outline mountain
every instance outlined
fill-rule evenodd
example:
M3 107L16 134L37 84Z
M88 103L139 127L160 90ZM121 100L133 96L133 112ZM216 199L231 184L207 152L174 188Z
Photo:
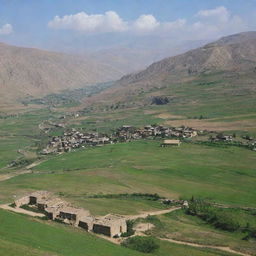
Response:
M255 72L256 66L256 32L246 32L238 34L224 37L217 41L204 46L173 57L166 58L151 65L143 71L123 76L120 80L116 82L114 86L102 93L102 97L106 100L107 95L112 95L111 97L113 100L113 93L119 95L123 94L124 98L132 94L139 88L144 90L144 92L152 90L152 88L157 87L171 83L180 82L183 80L190 80L200 75L217 72Z
M141 81L158 79L163 80L172 74L193 75L216 71L231 71L254 70L256 66L256 32L247 32L225 37L213 43L211 43L199 48L174 57L166 58L149 66L149 67L141 72L125 76L118 82L121 84L133 83Z
M1 103L7 102L13 99L21 98L25 96L37 96L60 91L68 88L71 89L102 82L111 81L119 78L124 74L107 65L101 64L89 58L83 58L65 54L46 51L30 48L24 48L12 46L0 43L0 85Z
M130 74L123 77L110 88L91 98L84 101L84 107L92 104L103 109L134 108L148 106L157 102L169 102L166 106L179 113L183 113L186 105L188 115L197 115L205 110L207 116L210 112L206 112L211 107L212 115L214 115L213 110L224 105L219 111L219 115L230 114L236 110L241 112L242 108L238 109L243 104L243 111L247 113L255 109L256 91L256 32L247 32L225 37L217 41L196 49L174 57L166 58L158 62L154 63L144 70L140 72ZM168 97L164 98L151 99L155 97Z

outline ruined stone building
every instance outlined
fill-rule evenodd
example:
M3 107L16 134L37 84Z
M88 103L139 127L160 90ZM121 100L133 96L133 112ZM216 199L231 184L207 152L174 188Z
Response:
M50 193L46 191L38 191L26 196L21 198L15 201L16 207L20 207L23 205L28 205L36 208L42 211L49 219L53 220L57 219L74 226L79 227L87 231L90 231L112 237L118 235L118 237L122 233L127 232L127 227L125 218L121 216L115 215L110 214L102 217L97 217L91 216L89 211L82 208L73 207L68 203Z
M110 215L103 216L105 217L96 218L93 223L93 232L106 235L112 237L121 235L123 233L127 232L127 225L125 220L122 216L109 214Z

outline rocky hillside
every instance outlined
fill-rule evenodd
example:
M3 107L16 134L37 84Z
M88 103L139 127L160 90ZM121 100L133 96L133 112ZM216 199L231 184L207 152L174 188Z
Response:
M234 95L240 95L242 89L245 93L243 96L246 101L246 96L256 92L256 84L254 78L256 75L256 32L246 32L222 38L217 41L196 49L174 57L166 58L149 66L148 68L140 72L127 75L115 83L115 85L92 98L87 100L88 105L96 102L99 104L117 104L123 106L132 106L150 104L155 101L153 97L167 97L171 104L174 98L179 101L177 85L181 85L192 81L199 80L201 84L217 84L217 81L222 82L227 94ZM221 87L216 86L211 88L213 96L221 94ZM185 95L191 94L195 88L190 86L188 91L183 95L183 101L187 101L189 97ZM206 77L212 74L216 74L214 79L212 75L210 79ZM205 92L210 94L210 88ZM198 92L198 98L203 93ZM225 81L230 84L225 86ZM207 86L202 89L207 90ZM194 102L198 99L194 98Z
M24 48L6 45L1 43L0 46L0 85L1 103L26 96L37 96L54 92L57 92L67 88L76 88L85 86L90 84L114 80L120 78L121 73L109 66L100 64L90 59L86 59L64 54L28 48Z
M211 43L199 48L174 57L164 59L149 66L148 68L141 72L125 76L120 81L121 84L134 83L140 81L158 79L164 80L169 75L175 74L192 75L216 71L244 71L255 70L256 66L256 32L247 32L225 37L213 43Z

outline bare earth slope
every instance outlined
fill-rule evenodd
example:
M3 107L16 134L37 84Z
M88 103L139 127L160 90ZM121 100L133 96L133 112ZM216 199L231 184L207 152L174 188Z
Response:
M245 32L234 35L225 37L215 42L177 56L164 59L151 65L146 69L140 72L124 76L111 88L105 91L88 101L90 104L97 99L97 103L101 100L106 103L116 98L118 102L133 101L139 95L146 97L165 94L163 88L167 86L171 89L173 84L184 83L196 79L200 76L218 72L231 77L230 82L240 79L240 85L236 85L235 89L241 90L245 83L249 84L249 90L256 90L255 83L251 84L254 78L247 82L241 75L248 77L254 77L256 73L256 32ZM224 78L215 78L217 80ZM141 96L139 100L141 101Z
M109 81L120 78L121 74L120 72L106 65L102 65L90 59L83 59L79 57L58 53L45 51L36 49L16 47L0 43L0 85L1 103L29 95L36 96L55 92L69 88L76 88L95 83Z
M255 70L256 66L256 32L246 32L222 38L218 41L206 45L197 49L189 51L184 54L164 59L149 66L148 68L141 72L123 77L120 81L120 83L133 83L142 80L156 79L160 77L164 79L171 74L179 74L190 75L217 70L226 71L230 71Z

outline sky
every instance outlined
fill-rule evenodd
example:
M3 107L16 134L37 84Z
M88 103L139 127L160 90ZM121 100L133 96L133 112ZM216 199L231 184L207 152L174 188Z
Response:
M89 51L127 45L142 45L146 42L154 44L165 39L178 44L189 40L213 40L223 36L249 30L256 30L256 0L0 0L0 42L16 45L63 51Z

